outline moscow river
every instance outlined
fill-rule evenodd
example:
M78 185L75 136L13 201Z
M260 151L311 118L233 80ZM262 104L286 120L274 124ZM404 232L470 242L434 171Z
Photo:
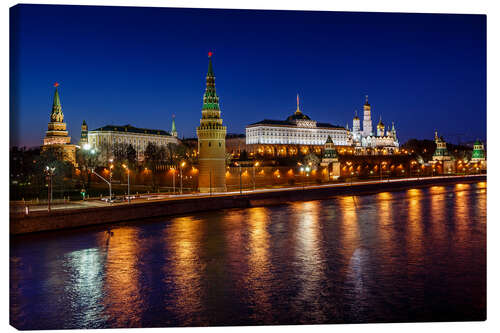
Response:
M298 202L276 206L227 210L113 225L110 232L104 227L46 233L12 238L10 249L10 323L18 329L88 328L279 324L484 320L486 316L486 182L459 184L361 196L343 196L316 201Z

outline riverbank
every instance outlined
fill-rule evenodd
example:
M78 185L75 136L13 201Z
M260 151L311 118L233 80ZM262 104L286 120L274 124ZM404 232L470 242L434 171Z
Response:
M470 183L486 181L486 175L474 176L435 177L422 179L400 179L388 181L372 181L368 182L310 186L303 188L299 187L271 190L236 192L207 195L178 196L174 198L168 198L145 202L139 202L128 204L111 205L106 207L95 207L47 212L35 212L25 215L10 215L10 235L17 235L38 232L82 227L101 224L112 223L149 218L232 208L245 208L281 204L294 201L317 200L340 195L361 195L387 191L398 191L411 188L424 187L454 183Z

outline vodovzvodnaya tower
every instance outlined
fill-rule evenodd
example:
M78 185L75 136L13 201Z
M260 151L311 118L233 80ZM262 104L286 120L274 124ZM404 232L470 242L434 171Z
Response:
M206 89L203 98L202 117L200 121L200 125L197 129L199 160L199 172L198 183L199 191L203 193L212 192L221 192L226 191L225 174L225 149L226 126L222 125L221 111L219 105L219 99L216 94L215 83L215 77L212 64L212 54L210 51L207 58L209 58L208 71L206 78Z

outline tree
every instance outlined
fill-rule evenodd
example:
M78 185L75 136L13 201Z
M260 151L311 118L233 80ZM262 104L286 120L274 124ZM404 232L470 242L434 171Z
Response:
M127 146L126 153L126 159L128 168L132 170L136 169L137 165L137 153L134 147L130 144Z
M157 190L159 187L158 176L161 172L162 166L166 165L166 155L167 155L165 147L159 146L154 143L149 142L145 149L144 156L144 161L146 166L151 170L152 176L152 182L153 190Z
M99 158L99 153L96 149L92 148L93 149L79 149L76 154L77 161L80 171L80 176L85 184L86 182L85 188L89 189L91 185L91 178L92 170L97 167Z
M40 189L44 188L47 181L46 176L46 167L54 168L54 172L52 176L52 180L53 188L57 189L59 187L69 187L69 184L65 184L65 179L71 180L73 172L73 164L62 159L63 153L60 149L54 148L55 149L49 148L42 151L40 155L35 158L34 178Z
M305 156L303 161L305 165L309 165L310 166L312 170L316 170L318 167L321 161L319 157L315 154L314 153L310 153Z

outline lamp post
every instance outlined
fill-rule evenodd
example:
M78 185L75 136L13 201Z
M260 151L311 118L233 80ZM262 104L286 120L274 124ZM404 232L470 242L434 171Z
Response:
M128 202L130 205L130 183L129 179L130 171L128 167L124 164L122 164L122 167L126 169L127 173L127 188Z
M113 161L113 159L110 159L109 162L111 163L110 166L110 172L109 189L109 199L111 203L112 195L112 189L111 185L112 181L112 170L114 166L112 163Z
M46 166L45 173L47 174L48 186L48 212L52 211L51 210L52 191L52 179L55 169L55 167L52 167Z
M303 189L305 188L304 179L304 167L300 167L300 171L302 180L302 185Z
M182 196L183 192L183 177L182 172L184 165L185 167L185 163L183 160L180 165L180 193Z
M91 169L91 172L97 176L101 179L108 184L109 188L110 196L110 202L111 200L111 193L112 189L111 186L111 182L107 180L103 177L94 171L94 169Z
M253 171L253 178L254 192L256 189L256 185L255 170L258 165L259 167L259 162L257 162L254 164Z
M175 168L172 168L173 174L172 178L173 180L173 194L175 194Z
M307 178L309 175L309 173L311 169L311 168L309 165L305 167L305 172Z
M239 177L240 191L240 195L242 195L242 172L241 163L238 164L239 168Z

